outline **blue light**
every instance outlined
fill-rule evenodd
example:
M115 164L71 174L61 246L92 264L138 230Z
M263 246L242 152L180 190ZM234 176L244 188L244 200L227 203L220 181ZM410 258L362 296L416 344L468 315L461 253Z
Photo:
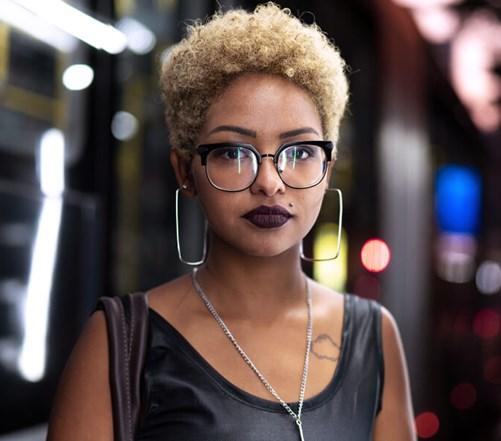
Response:
M481 199L481 179L479 173L470 167L454 165L448 165L440 168L437 173L436 180L436 193L435 206L438 223L440 228L443 232L472 234L478 231L480 221Z

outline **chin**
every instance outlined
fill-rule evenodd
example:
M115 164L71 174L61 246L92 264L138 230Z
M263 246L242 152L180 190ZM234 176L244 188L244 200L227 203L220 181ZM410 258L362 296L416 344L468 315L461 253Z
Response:
M297 239L296 234L281 234L277 231L266 237L256 235L230 228L225 232L221 232L212 230L215 239L236 252L245 256L260 258L272 258L282 256L288 253L298 253L301 238ZM232 231L230 235L222 234L228 231Z
M283 245L274 247L269 245L265 246L262 246L258 248L248 249L242 250L244 255L245 254L252 257L261 258L272 258L284 256L287 254L295 252L297 246L295 245L286 249Z

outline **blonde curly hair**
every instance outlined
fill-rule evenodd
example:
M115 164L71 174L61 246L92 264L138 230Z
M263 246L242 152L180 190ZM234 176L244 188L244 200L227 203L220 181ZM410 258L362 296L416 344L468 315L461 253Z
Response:
M287 78L310 93L319 111L325 138L337 141L340 123L348 98L348 87L345 71L345 63L338 51L316 24L307 25L292 15L290 9L282 9L273 2L257 6L253 13L242 10L231 10L227 12L216 12L205 24L199 21L187 27L187 37L171 48L161 67L160 79L171 146L187 154L192 154L209 106L237 75L251 72L274 74Z

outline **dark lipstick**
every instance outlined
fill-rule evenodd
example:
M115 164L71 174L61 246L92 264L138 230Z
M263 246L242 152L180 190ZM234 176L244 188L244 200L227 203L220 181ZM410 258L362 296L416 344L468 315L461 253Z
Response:
M266 206L262 205L250 211L242 216L250 222L257 227L262 228L276 228L281 226L285 224L292 216L286 209L278 205L270 206Z

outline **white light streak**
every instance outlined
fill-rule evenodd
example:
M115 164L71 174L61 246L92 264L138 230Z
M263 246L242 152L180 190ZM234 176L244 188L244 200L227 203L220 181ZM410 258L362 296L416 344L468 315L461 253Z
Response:
M70 35L60 30L49 23L42 20L31 12L10 0L2 0L2 4L0 8L0 21L3 21L21 31L53 47L62 52L68 53L74 50L77 45L77 39Z
M127 38L121 31L110 25L97 20L74 7L60 0L13 0L17 3L38 16L44 20L71 35L98 49L102 49L112 54L117 54L123 51L127 46Z
M51 129L43 134L40 144L39 163L40 182L42 191L46 196L43 201L33 247L29 277L22 317L22 325L24 329L24 334L18 361L18 370L26 380L34 382L41 380L45 373L48 317L54 270L58 246L63 203L62 194L64 190L64 136L58 129Z
M50 129L43 134L40 144L39 170L41 190L45 195L50 197L59 196L63 193L65 186L64 172L65 166L64 167L65 144L64 137L61 131L56 129Z
M52 291L54 269L58 246L63 202L61 196L60 197L46 198L43 204L38 224L32 255L31 265L23 317L24 334L18 361L18 370L26 380L34 382L41 380L45 374L48 318L50 301L50 295Z

